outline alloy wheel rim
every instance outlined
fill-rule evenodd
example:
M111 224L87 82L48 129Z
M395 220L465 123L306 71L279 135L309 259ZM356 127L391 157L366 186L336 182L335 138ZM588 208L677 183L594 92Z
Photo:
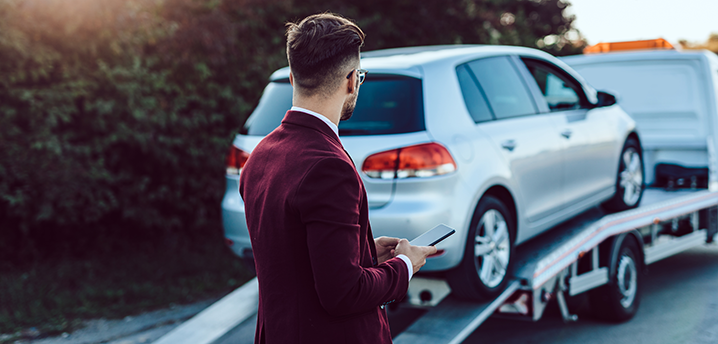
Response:
M500 212L494 209L489 209L482 217L478 225L475 238L474 249L475 258L477 263L477 269L480 280L489 288L493 288L499 285L503 280L506 275L510 257L510 246L508 224Z
M643 188L643 173L642 169L641 158L637 151L631 147L623 153L622 157L624 169L620 174L620 185L623 190L623 200L626 205L633 206L638 202Z
M622 295L620 302L623 307L626 308L630 307L634 301L637 289L637 277L635 263L631 257L627 255L623 255L620 260L617 272L618 286L619 290Z

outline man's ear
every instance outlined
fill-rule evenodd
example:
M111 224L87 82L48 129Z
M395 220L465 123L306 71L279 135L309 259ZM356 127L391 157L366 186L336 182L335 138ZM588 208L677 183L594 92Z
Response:
M358 79L356 71L354 71L349 79L347 79L347 90L349 94L353 94L357 89L358 87Z
M290 85L294 86L293 83L293 75L290 71L289 78Z

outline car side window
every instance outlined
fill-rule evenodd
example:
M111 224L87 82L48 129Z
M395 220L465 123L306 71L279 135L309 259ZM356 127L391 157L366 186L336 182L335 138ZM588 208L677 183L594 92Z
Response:
M522 59L536 82L551 111L561 111L581 108L583 103L581 95L583 95L576 81L560 72L555 68L553 68L546 63L541 62L529 59Z
M512 62L505 55L500 57L493 57L476 60L468 63L468 69L476 79L479 88L484 91L490 107L494 115L497 119L501 119L533 114L537 112L535 105L521 77L518 73Z
M457 76L466 106L473 120L477 123L493 120L494 118L482 90L481 91L473 76L466 65L461 65L457 67Z

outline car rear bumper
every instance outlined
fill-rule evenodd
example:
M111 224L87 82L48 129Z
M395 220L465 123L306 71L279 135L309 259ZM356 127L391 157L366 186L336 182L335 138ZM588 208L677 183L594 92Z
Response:
M374 237L385 236L403 238L412 240L438 224L443 223L455 228L458 232L436 245L442 254L428 258L426 264L421 270L422 272L447 270L456 266L461 259L464 250L463 239L464 235L457 225L452 223L452 211L451 202L446 199L427 199L416 198L412 199L395 199L384 207L370 210L370 221Z
M460 261L464 251L465 235L462 224L452 223L456 217L454 203L458 200L442 197L434 193L428 193L423 196L414 194L403 197L396 195L392 201L379 208L370 209L370 223L375 237L384 236L403 238L411 240L440 223L444 223L456 229L458 232L437 245L438 250L444 250L441 254L427 259L426 265L422 268L422 272L447 270L456 266ZM227 176L227 187L222 204L222 215L225 237L228 241L229 246L236 255L246 259L252 257L251 244L245 219L244 204L238 192L238 177Z
M227 186L225 194L221 204L223 226L225 238L228 239L227 244L232 251L237 255L243 258L247 258L251 257L251 243L248 232L246 223L244 203L239 194L238 187L239 178L232 176L226 176Z

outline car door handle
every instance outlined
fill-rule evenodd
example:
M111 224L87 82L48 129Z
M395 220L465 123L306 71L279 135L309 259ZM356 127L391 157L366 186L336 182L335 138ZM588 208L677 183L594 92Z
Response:
M572 133L573 132L569 129L567 129L562 132L561 131L561 135L567 139L569 139L571 137Z
M506 149L509 151L513 151L517 145L518 144L514 141L516 140L508 140L506 141L505 141L501 144L502 148Z

